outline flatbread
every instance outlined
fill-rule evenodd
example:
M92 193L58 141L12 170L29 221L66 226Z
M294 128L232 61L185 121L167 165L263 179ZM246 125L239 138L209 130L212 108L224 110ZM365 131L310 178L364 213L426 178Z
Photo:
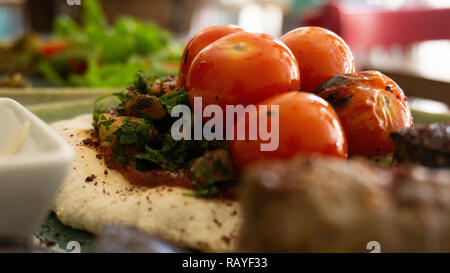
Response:
M78 229L86 230L95 234L99 234L106 224L120 224L134 226L150 233L156 233L183 246L207 252L230 252L235 250L237 237L241 227L241 208L237 201L218 199L202 199L182 195L190 190L184 188L163 186L153 188L133 186L117 171L106 168L103 159L98 159L96 150L81 143L90 136L87 130L92 129L92 115L83 115L73 119L61 121L51 124L52 128L62 135L76 150L76 154L72 168L57 196L54 206L54 210L58 218L65 224ZM85 180L92 175L96 176L91 182Z

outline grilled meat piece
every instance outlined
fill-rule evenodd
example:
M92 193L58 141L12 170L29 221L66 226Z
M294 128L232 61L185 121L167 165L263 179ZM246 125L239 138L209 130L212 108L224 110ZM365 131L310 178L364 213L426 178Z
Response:
M391 133L391 138L395 147L394 155L399 162L412 162L421 164L430 167L450 167L450 124L433 124L431 125L420 126L412 128L404 129Z
M330 158L307 158L299 157L293 160L256 164L245 172L241 198L243 203L244 223L240 241L241 251L260 252L369 252L366 247L369 242L376 241L380 243L382 252L450 252L450 172L446 170L432 170L422 167L402 167L395 171L380 168L365 160L357 159L346 161Z

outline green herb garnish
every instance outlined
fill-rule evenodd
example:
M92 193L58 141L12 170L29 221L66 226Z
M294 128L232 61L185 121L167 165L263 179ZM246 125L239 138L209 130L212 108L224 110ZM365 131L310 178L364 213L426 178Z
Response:
M126 152L125 148L129 147L133 148L137 150L142 150L146 145L149 140L150 131L155 129L144 119L132 119L128 116L123 122L122 126L117 130L113 133L117 140L113 146L113 153L120 155Z
M185 92L184 88L183 88L176 91L170 93L163 96L159 97L159 100L163 106L164 106L167 111L168 114L171 114L172 109L177 105L185 105L190 106L190 104L187 93Z
M167 158L163 155L162 155L160 151L153 149L152 149L147 146L144 153L139 154L135 155L135 158L138 159L149 161L159 166L163 169L170 170L175 170L175 165Z
M148 92L148 85L147 81L148 81L145 77L142 72L139 72L137 76L135 81L127 88L131 90L137 91L143 94L147 94Z
M157 77L149 79L140 73L126 91L104 96L96 100L94 116L97 127L104 126L106 130L110 132L110 126L117 123L120 127L102 141L113 143L105 147L111 147L114 158L118 163L132 167L137 171L163 170L174 171L182 170L189 173L197 192L186 195L205 198L216 196L229 186L236 183L237 179L234 175L226 141L216 140L210 141L204 140L173 140L171 133L171 126L176 119L169 115L177 104L191 107L186 91L182 88L177 90L175 85L171 86L173 91L161 96L164 90L157 94L150 94L151 84L163 83L167 80Z
M188 196L192 195L198 197L202 197L204 198L213 196L218 194L223 187L228 186L237 182L237 178L230 172L229 168L227 168L225 163L220 159L214 159L212 163L205 160L198 165L193 172L194 182L193 182L197 189L195 193L191 194L187 194Z
M114 108L118 111L120 107L119 107L121 103L125 97L125 92L116 92L118 93L113 93L105 95L99 98L94 101L94 108L93 117L94 123L97 123L101 113L109 109Z

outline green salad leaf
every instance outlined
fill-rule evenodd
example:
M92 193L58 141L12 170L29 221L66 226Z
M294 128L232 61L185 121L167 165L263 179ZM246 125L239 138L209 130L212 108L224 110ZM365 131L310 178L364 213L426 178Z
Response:
M111 25L109 25L98 0L90 0L82 4L82 20L81 24L76 23L73 19L67 16L60 16L55 19L54 28L54 36L70 45L67 49L49 58L42 58L38 67L42 75L54 84L65 86L114 87L123 86L134 80L134 76L140 71L161 76L172 74L177 72L183 48L172 40L169 32L150 22L143 22L129 16L121 17Z

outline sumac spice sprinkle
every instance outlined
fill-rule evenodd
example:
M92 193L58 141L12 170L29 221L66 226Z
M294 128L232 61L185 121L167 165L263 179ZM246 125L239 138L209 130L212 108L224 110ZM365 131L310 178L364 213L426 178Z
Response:
M91 175L85 178L85 182L91 182L97 177L93 174L91 174Z

